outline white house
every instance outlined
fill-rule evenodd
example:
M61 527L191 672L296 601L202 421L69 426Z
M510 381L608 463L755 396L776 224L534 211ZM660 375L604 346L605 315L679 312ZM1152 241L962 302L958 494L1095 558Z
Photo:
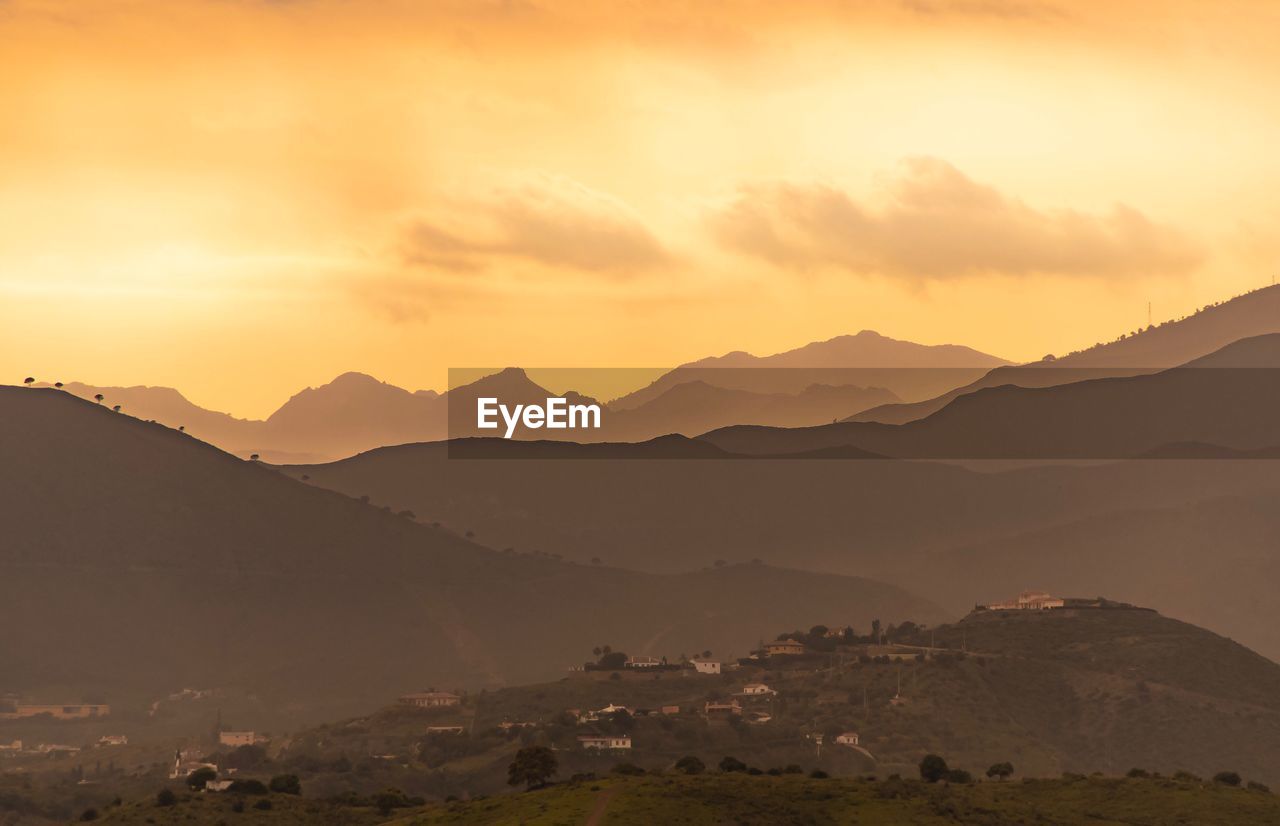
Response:
M651 656L630 657L625 663L625 667L632 668L649 668L662 665L662 660Z
M215 779L207 781L204 787L205 792L226 792L235 781L231 779Z
M634 716L635 713L633 709L625 706L616 705L612 703L601 709L593 713L598 717L604 715L610 715L621 712L626 712L630 715Z
M836 736L835 743L840 745L844 745L852 747L859 745L859 735L855 732L849 731L851 732L845 732Z
M1015 600L993 603L987 606L988 610L1045 610L1065 607L1064 599L1054 597L1046 592L1038 591L1024 591Z
M593 734L591 735L580 735L577 739L582 749L609 750L628 750L633 747L630 735L603 735Z
M97 746L120 746L129 744L127 735L103 735L97 742Z
M450 692L431 691L427 692L420 692L403 695L399 698L400 703L420 708L427 708L457 706L460 702L460 697L456 694Z
M709 660L695 659L692 661L696 672L700 674L717 675L721 673L721 664L719 661Z
M777 694L776 690L770 689L766 684L760 683L752 683L744 686L741 694L744 696L758 697L756 696L771 696Z
M801 643L792 639L786 639L784 640L776 640L765 644L765 651L769 656L788 655L800 655L806 653L806 647Z

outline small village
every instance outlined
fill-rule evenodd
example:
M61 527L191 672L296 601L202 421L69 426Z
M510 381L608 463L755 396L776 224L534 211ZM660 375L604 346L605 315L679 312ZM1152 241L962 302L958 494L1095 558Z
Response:
M618 761L671 762L696 753L715 761L717 753L770 756L777 764L770 772L807 762L857 774L905 758L936 708L938 683L965 661L984 668L992 655L969 649L964 623L934 629L911 622L884 625L874 620L866 631L818 625L761 641L745 656L633 654L598 645L585 662L569 667L559 682L484 691L429 689L402 694L385 708L366 717L279 736L223 724L221 690L184 688L150 704L149 717L167 710L214 708L217 716L209 733L170 746L168 763L137 762L129 733L106 733L78 744L65 726L112 720L109 704L52 704L9 698L0 707L0 720L54 721L67 731L69 744L15 740L0 744L0 765L18 759L27 767L51 758L76 764L80 783L95 783L103 762L137 774L162 770L169 780L199 779L199 789L211 793L243 789L236 784L269 764L327 776L320 788L335 794L350 788L350 773L394 778L425 769L433 783L447 784L446 775L432 775L455 762L490 755L498 764L513 746L543 745L560 755L563 764L577 772L607 771ZM1132 607L1103 600L1069 600L1038 591L1025 591L1013 599L976 607L971 617L1055 613L1072 608ZM85 773L86 756L96 768Z

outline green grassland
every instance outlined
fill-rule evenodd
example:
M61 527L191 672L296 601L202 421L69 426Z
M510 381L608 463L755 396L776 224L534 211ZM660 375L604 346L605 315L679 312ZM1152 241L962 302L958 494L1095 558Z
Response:
M174 806L160 807L152 799L111 807L101 813L98 822L113 824L340 824L394 823L400 826L442 826L450 824L553 826L620 826L658 824L863 824L867 826L898 824L1037 824L1071 826L1194 824L1206 826L1246 826L1280 823L1280 798L1261 790L1236 788L1189 780L1084 777L971 784L927 784L913 780L822 779L718 774L692 776L665 774L564 783L531 792L397 810L387 816L370 807L352 807L278 795L240 800L226 795L183 794ZM270 803L268 810L253 805L262 799Z

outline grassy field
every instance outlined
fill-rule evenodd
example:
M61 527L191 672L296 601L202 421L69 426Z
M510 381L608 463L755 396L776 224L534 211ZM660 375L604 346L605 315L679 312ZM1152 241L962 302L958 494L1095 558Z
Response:
M1106 824L1219 824L1237 826L1280 823L1280 799L1266 792L1174 781L1085 778L968 785L929 785L914 781L871 781L730 775L709 775L700 777L650 777L561 786L526 794L437 808L399 821L416 826L443 824L583 824L599 813L596 823L617 826L649 824L879 824L1088 824L1099 826Z
M863 824L867 826L950 824L1000 825L1005 824L1162 826L1166 824L1246 826L1280 823L1280 798L1266 791L1228 787L1207 782L1089 777L981 783L970 785L926 784L914 780L816 779L794 776L771 777L713 773L694 777L666 774L565 783L530 792L398 810L387 816L370 807L353 807L279 795L240 799L227 795L182 794L173 806L160 807L153 798L102 810L97 822L157 826L165 824L361 824L392 823L402 826L443 826L453 824L552 826L637 826L660 823L695 826L719 824Z

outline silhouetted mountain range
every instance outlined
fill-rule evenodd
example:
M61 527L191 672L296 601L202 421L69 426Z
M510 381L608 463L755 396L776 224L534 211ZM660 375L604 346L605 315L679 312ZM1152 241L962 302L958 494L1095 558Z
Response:
M1244 338L1280 332L1280 287L1272 285L1204 308L1192 315L1122 336L1118 339L1059 357L1049 356L1034 364L999 367L975 381L957 386L933 398L879 406L851 414L848 421L900 424L923 418L941 409L955 399L984 388L1011 385L1026 387L1041 387L1099 378L1146 374L1190 362Z
M600 431L518 433L517 437L590 441L643 441L668 434L695 435L730 424L745 423L790 427L830 422L866 408L930 396L977 377L1002 360L956 345L923 346L866 331L763 358L737 353L677 369L650 386L608 404ZM476 398L493 395L507 405L541 403L554 394L534 383L522 369L507 368L441 394L426 390L411 392L361 373L347 372L327 384L298 392L265 420L246 420L199 408L169 387L103 387L71 382L64 389L87 400L99 393L134 416L184 430L243 458L257 453L265 461L284 463L328 461L388 445L493 434L474 428ZM596 402L578 393L563 394L572 402Z
M793 429L736 426L705 434L701 438L731 453L755 455L788 454L849 446L880 455L902 458L1002 459L1081 459L1137 457L1174 443L1204 443L1234 450L1254 451L1280 446L1280 421L1273 412L1280 408L1280 333L1240 340L1188 365L1144 375L1086 380L1046 387L999 386L981 389L958 397L926 418L897 425L868 422L843 422L825 426Z

